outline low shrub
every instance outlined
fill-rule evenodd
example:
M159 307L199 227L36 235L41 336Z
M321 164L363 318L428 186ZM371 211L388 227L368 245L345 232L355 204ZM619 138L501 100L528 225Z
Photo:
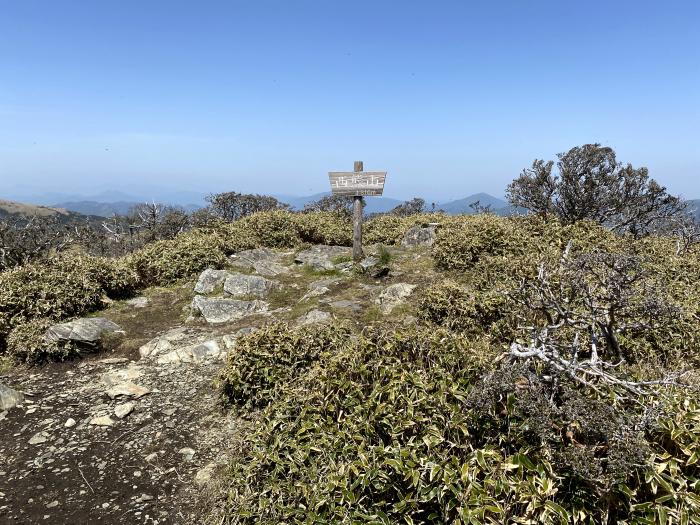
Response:
M256 247L262 246L270 248L288 248L296 246L300 243L298 216L292 212L280 210L257 213L244 218L235 223L236 229L254 235Z
M17 361L36 363L48 360L61 361L80 354L79 349L71 343L59 343L55 341L45 341L44 336L46 331L56 320L42 318L29 321L18 325L12 329L7 338L7 354Z
M383 244L391 246L399 245L404 237L406 232L413 224L415 219L410 216L404 217L393 215L380 215L370 219L364 224L363 231L363 241L367 244Z
M224 521L235 523L547 523L699 523L700 499L697 495L700 451L698 396L669 390L668 398L610 404L606 398L593 396L568 380L553 381L526 364L497 363L495 351L470 343L471 339L443 329L410 329L400 334L379 327L345 343L314 364L305 361L303 373L276 379L263 398L248 394L242 398L267 400L228 469L229 485ZM290 348L290 337L273 329L263 336L266 356L300 355L309 345L300 337L298 349ZM250 349L245 357L257 370L253 384L260 378L279 377L268 357L259 362ZM241 362L234 366L252 370Z
M209 268L222 268L226 260L220 241L216 236L202 231L195 230L181 235L171 240L158 241L147 245L140 250L126 257L126 265L134 270L138 275L142 283L146 286L170 284L178 280Z
M299 214L296 217L299 226L300 240L305 243L347 246L351 246L353 241L352 223L350 218L345 214L337 212L327 211L318 211L316 212L307 212Z
M346 343L350 332L342 326L314 325L293 329L283 324L273 324L259 330L240 340L234 352L230 353L226 364L218 380L223 395L229 402L250 407L263 406L274 400L280 391L288 383L304 373L317 361L334 353Z
M461 285L454 281L448 279L426 289L423 293L419 306L418 317L423 320L456 331L468 333L477 336L488 335L492 341L507 342L513 337L516 326L513 306L505 295L497 289L493 288L484 291L468 289L465 285Z
M0 273L0 348L4 348L7 335L15 327L33 320L42 318L57 320L79 315L95 309L101 305L105 291L96 277L98 272L91 274L85 272L85 261L79 258L74 266L69 257L62 257L45 264L28 264Z

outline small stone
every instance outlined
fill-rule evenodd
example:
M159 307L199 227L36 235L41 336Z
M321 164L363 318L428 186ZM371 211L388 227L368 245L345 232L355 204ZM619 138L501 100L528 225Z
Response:
M117 418L122 419L129 415L134 409L136 405L134 402L127 402L118 405L114 407L114 412Z
M7 411L22 403L24 399L24 395L17 391L4 385L0 384L0 411Z
M48 440L48 434L45 432L40 432L31 437L28 443L31 445L43 444L44 443Z
M141 296L130 299L126 301L126 305L127 304L135 308L144 308L148 305L149 301L147 297Z
M197 472L195 476L195 483L200 486L205 485L212 477L216 464L214 463L209 463L204 467Z
M112 420L110 416L101 416L99 417L93 418L89 423L90 425L99 426L106 426L110 427L114 425L114 421Z
M181 454L186 461L190 461L194 458L195 453L194 449L187 447L186 447L179 450L178 453Z
M124 383L118 384L107 390L107 395L112 399L121 396L129 396L137 399L151 392L149 389L130 382L126 382Z
M135 501L138 503L144 502L151 501L155 498L154 497L148 494L141 494Z
M70 419L67 419L64 425L66 428L70 428L74 427L77 423L76 422L73 418L68 418Z
M53 501L53 502L46 504L46 508L49 509L57 507L59 504L60 503L56 500Z
M150 454L145 457L145 461L150 463L151 462L155 461L157 459L158 455L156 452Z

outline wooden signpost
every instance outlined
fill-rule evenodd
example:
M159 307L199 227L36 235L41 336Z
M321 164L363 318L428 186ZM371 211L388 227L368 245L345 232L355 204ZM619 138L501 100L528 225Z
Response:
M354 161L354 172L329 172L329 178L333 195L353 196L353 260L358 262L363 258L362 243L362 232L363 196L378 196L382 195L386 177L386 172L363 172L363 161Z

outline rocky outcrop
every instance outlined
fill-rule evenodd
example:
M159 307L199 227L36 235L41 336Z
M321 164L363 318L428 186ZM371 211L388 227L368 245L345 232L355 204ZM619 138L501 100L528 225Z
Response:
M96 346L104 334L109 333L122 331L121 327L115 323L105 318L96 317L94 318L83 318L68 322L54 325L49 328L44 335L46 341L64 343L71 342L83 345Z
M194 289L195 293L204 294L212 293L217 287L221 286L230 274L227 270L205 269L200 275Z
M192 307L193 311L200 313L208 323L213 324L226 323L241 319L247 316L267 312L269 307L268 303L258 300L249 301L224 298L212 298L201 296L196 296L192 303Z
M389 314L397 306L405 302L405 298L411 295L411 294L416 287L417 286L405 283L398 283L389 286L381 292L375 303L379 304L380 311L384 314Z
M260 276L243 274L230 274L226 279L224 285L224 292L229 295L235 297L255 297L262 298L267 296L270 291L280 288L280 285L276 282L272 281Z
M336 266L332 260L341 257L351 257L351 252L349 248L340 246L316 245L297 253L294 263L308 266L315 270L333 270Z
M435 240L437 224L430 224L426 225L417 225L409 229L402 240L401 247L432 246Z
M0 384L0 412L4 411L9 410L22 403L24 399L24 394L4 385Z
M287 254L276 252L268 248L258 248L239 252L230 257L231 264L243 268L253 268L258 274L269 277L289 272L289 268L280 263L282 259Z

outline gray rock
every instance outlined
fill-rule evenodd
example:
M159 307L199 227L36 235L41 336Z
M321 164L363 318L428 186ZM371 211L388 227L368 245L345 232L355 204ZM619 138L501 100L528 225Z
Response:
M437 224L429 224L425 226L417 225L409 229L406 233L401 244L404 247L431 246L434 242L436 237L436 230Z
M398 283L390 286L383 290L375 302L379 305L380 311L384 314L388 314L397 306L403 303L406 297L410 296L413 291L417 286L405 283Z
M134 409L136 405L134 402L125 402L127 403L122 403L115 406L114 411L116 418L122 419L129 415Z
M68 322L54 325L47 330L44 335L45 340L53 342L73 342L84 345L94 346L98 344L103 334L122 331L121 327L115 323L105 318L96 317L94 318L83 318Z
M360 261L359 265L360 267L363 271L367 271L376 266L379 264L379 259L375 257L370 256Z
M161 335L156 337L144 345L139 348L139 352L142 358L150 357L171 351L182 345L187 344L191 337L190 333L187 327L179 327L168 331Z
M306 314L298 319L297 318L296 325L299 326L304 326L312 324L323 323L330 321L332 317L330 313L315 309L310 311Z
M202 296L196 296L192 303L192 309L202 315L208 323L212 324L225 323L241 319L247 316L262 313L267 311L269 306L266 302L258 300L250 301L222 298L210 298Z
M159 356L157 359L157 364L175 364L200 362L206 359L218 358L221 353L221 349L217 340L212 340L178 349L177 349Z
M289 272L289 268L281 264L281 258L288 254L276 252L268 248L256 248L239 252L229 257L232 265L243 268L254 268L257 273L264 276L275 276L280 274Z
M4 385L0 384L0 412L3 411L9 410L20 404L24 401L24 394Z
M125 382L137 379L143 375L142 369L134 364L132 364L123 369L103 374L101 377L102 382L108 387L110 387Z
M138 398L150 393L149 389L130 382L123 382L125 383L118 384L108 389L106 393L112 399L122 396Z
M295 260L295 264L307 265L316 270L330 270L335 268L335 265L332 260L339 257L351 256L351 252L350 248L339 246L316 245L297 253Z
M126 301L126 305L127 304L135 308L144 308L148 305L149 301L147 297L141 296L130 299Z
M48 439L48 433L44 431L42 431L32 436L28 442L30 445L34 445L46 443Z
M206 269L200 275L194 289L195 293L206 294L212 293L217 287L222 285L228 276L230 275L228 271L224 270Z
M349 300L339 300L328 303L334 308L339 309L347 309L355 311L358 311L362 309L361 305L355 301Z
M208 464L197 472L194 479L196 484L200 487L207 484L211 479L216 469L216 463L213 462Z
M186 447L179 450L178 453L182 455L184 460L187 461L191 461L193 458L195 454L195 450L191 448L187 447Z
M224 292L229 295L235 297L255 297L262 298L267 296L269 292L280 287L278 283L259 276L243 274L230 274L226 279L224 285Z
M68 418L64 424L64 427L67 428L71 428L75 426L76 425L76 421L72 418Z
M112 420L110 416L99 416L101 417L96 417L90 420L89 424L91 425L98 426L110 426L110 427L114 425L114 420Z

